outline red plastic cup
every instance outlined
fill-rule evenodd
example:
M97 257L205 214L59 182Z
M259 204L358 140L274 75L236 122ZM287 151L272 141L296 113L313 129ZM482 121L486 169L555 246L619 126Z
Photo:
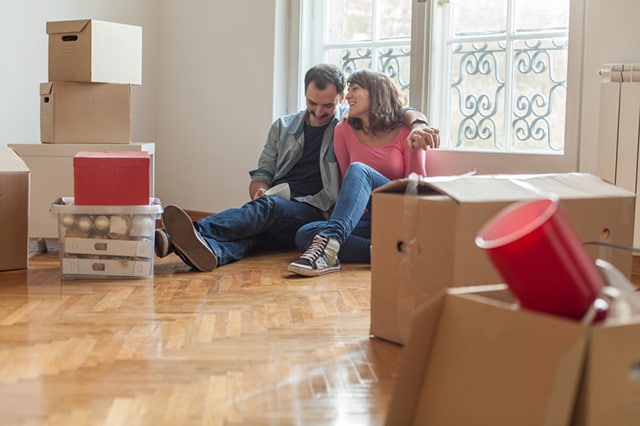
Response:
M522 307L547 313L582 320L602 293L605 280L594 261L586 250L571 223L560 207L558 201L553 199L540 199L516 203L505 208L484 225L476 237L476 245L484 250Z

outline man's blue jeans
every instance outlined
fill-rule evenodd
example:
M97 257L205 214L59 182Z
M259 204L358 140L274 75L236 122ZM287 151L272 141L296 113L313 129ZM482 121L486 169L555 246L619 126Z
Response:
M287 200L276 196L264 196L246 203L242 207L229 209L194 222L195 228L207 242L218 259L218 266L242 259L251 251L255 249L295 248L295 235L299 227L310 222L324 219L322 212L318 209L308 204L291 200Z
M301 227L296 234L296 243L300 251L306 250L311 244L314 236L319 234L336 239L341 245L338 257L342 262L359 262L370 263L371 229L371 194L374 189L388 183L390 180L372 168L362 163L355 162L350 164L344 176L338 198L330 219L326 221L313 222Z

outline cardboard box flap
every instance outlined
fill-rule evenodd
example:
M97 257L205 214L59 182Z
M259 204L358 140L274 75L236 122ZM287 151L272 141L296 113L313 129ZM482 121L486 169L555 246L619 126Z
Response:
M46 30L47 34L77 33L82 31L91 21L90 19L86 19L82 20L60 21L46 22Z
M45 82L40 84L40 96L49 95L52 93L53 86L53 82Z
M586 173L567 173L563 174L492 175L462 175L456 176L420 178L417 184L417 193L423 194L438 193L449 196L460 203L487 202L495 202L533 199L552 196L558 196L564 199L625 197L634 197L633 192L610 184L599 177ZM409 178L391 182L379 188L374 192L405 193L413 179Z
M417 409L419 395L423 385L425 372L428 364L429 351L434 340L439 317L442 311L445 293L440 293L438 297L424 303L414 314L413 327L407 347L402 353L398 375L390 403L388 409L386 426L412 425L414 416Z
M640 424L640 410L638 406L638 396L640 392L640 318L630 317L620 321L608 322L603 326L591 327L589 335L590 345L575 411L573 426L584 426L605 425L635 426Z
M506 284L501 283L499 284L495 284L471 286L453 287L446 290L448 294L457 295L471 299L482 300L484 303L496 306L501 306L502 308L515 310L519 309L514 297Z
M564 199L623 197L634 197L633 193L622 188L614 186L594 175L583 173L569 173L566 174L510 175L462 176L457 179L439 180L429 183L434 187L447 194L459 202L477 202L523 200L552 196L559 196Z
M0 173L6 173L4 172L15 173L29 173L30 170L22 159L10 148L4 147L0 147ZM2 155L2 151L4 151L9 155Z

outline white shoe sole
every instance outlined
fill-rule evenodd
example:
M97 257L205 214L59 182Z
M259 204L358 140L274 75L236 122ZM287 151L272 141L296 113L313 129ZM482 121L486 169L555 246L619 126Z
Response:
M312 269L300 266L293 264L288 264L288 271L301 275L311 277L324 275L330 273L338 272L340 269L340 265L335 266L327 268L324 268L320 270L316 269Z
M166 231L156 230L155 233L155 239L154 248L156 256L160 258L164 258L170 254L170 248L169 250L170 245L168 236Z

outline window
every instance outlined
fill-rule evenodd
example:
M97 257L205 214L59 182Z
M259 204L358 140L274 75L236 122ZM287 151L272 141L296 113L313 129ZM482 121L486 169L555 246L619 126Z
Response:
M355 70L367 68L387 73L405 94L409 96L411 38L411 12L412 0L302 0L303 15L302 34L309 38L302 45L306 47L303 53L304 70L316 63L325 62L339 65L347 76ZM306 46L313 47L307 50Z
M458 151L537 154L548 156L561 156L567 152L565 147L567 90L570 0L427 0L423 2L415 0L301 0L301 54L300 69L305 70L314 63L327 62L338 64L348 74L355 69L370 68L388 73L410 97L412 105L422 109L440 130L446 148ZM577 162L576 148L571 148L571 163ZM554 168L575 169L567 165ZM570 13L579 14L579 7ZM571 0L581 5L582 0Z
M562 153L564 146L568 44L569 0L438 0L432 8L436 32L431 53L436 75L442 77L443 84L435 86L430 102L444 139L449 142L449 146L457 148L522 152Z

